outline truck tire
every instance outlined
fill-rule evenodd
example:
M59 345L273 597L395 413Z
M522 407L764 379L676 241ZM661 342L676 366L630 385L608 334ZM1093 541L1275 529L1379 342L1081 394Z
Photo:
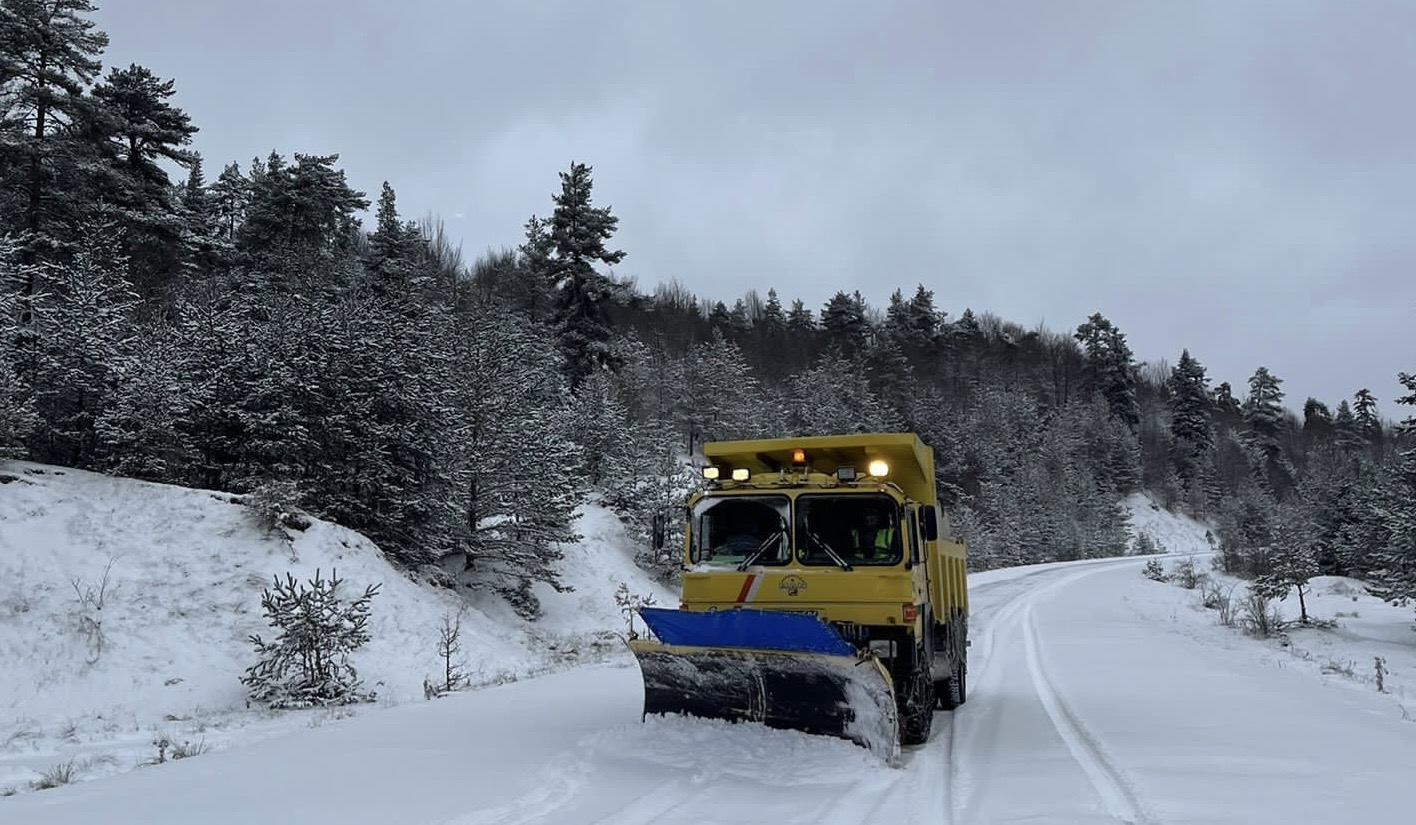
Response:
M935 688L940 708L952 711L966 702L967 694L966 679L967 671L966 664L962 661L955 664L953 674L950 678L936 682Z
M900 716L901 720L901 743L907 745L915 745L927 742L931 734L936 701L934 688L935 684L931 679L929 661L926 655L926 649L922 647L916 651L915 661L903 699Z

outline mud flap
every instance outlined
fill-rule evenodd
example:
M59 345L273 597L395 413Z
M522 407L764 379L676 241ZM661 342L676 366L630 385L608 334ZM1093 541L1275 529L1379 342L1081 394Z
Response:
M771 727L844 738L860 744L891 763L901 755L898 713L891 675L873 655L862 656L825 623L813 616L769 611L741 610L701 613L646 608L640 613L662 641L634 640L628 644L640 663L645 689L644 714L687 714L701 717L761 723Z

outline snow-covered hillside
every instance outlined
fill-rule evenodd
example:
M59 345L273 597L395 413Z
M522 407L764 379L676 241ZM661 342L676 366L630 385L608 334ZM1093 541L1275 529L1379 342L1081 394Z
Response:
M1128 528L1131 535L1133 548L1139 536L1147 536L1156 545L1158 552L1177 554L1211 553L1217 546L1211 542L1212 532L1210 527L1189 516L1172 512L1163 508L1150 494L1137 492L1129 495L1121 502L1128 519Z
M675 598L635 567L617 518L602 508L585 506L576 525L584 540L566 548L564 580L575 592L537 591L547 615L534 626L518 618L500 598L417 583L393 568L376 546L359 534L319 520L290 539L264 530L252 511L224 494L135 481L12 460L0 464L0 673L0 794L25 788L56 765L73 763L77 780L127 770L160 756L155 741L165 737L177 749L210 750L382 706L424 700L424 678L438 679L444 668L437 652L441 622L462 612L459 667L474 684L490 684L617 654L625 623L612 596L619 583L666 604ZM372 604L370 643L353 658L363 681L379 695L373 706L282 714L247 708L240 676L255 661L250 634L272 635L260 609L261 591L287 572L305 582L319 569L326 578L335 569L352 592L380 583Z

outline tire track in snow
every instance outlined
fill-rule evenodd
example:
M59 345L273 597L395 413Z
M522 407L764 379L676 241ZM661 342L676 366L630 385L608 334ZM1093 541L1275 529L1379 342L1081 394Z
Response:
M1120 821L1132 825L1148 825L1155 821L1147 810L1135 785L1106 753L1099 741L1051 683L1040 652L1032 603L1028 603L1024 609L1023 630L1026 660L1032 683L1049 717L1074 759L1083 769L1111 815Z
M970 691L971 700L956 711L949 763L950 778L949 782L953 821L964 822L971 806L986 795L988 773L976 776L969 766L996 756L986 744L996 738L1001 718L997 704L991 698L1004 692L1002 667L995 655L999 638L1027 627L1020 620L1036 603L1049 594L1080 579L1119 565L1136 563L1131 559L1094 559L1070 566L1043 570L984 587L1006 590L1021 586L1019 591L1007 597L1002 603L971 615L971 621L985 620L977 652L970 663L970 673L974 678Z
M662 821L664 816L672 811L681 808L703 792L691 788L685 780L675 780L663 784L637 797L620 809L596 820L592 825L646 825Z

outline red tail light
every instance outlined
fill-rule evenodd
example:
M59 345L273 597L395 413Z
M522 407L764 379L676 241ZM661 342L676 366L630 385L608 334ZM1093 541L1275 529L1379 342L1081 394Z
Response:
M918 609L916 605L912 604L905 604L903 607L903 621L906 623L913 623L918 617Z

